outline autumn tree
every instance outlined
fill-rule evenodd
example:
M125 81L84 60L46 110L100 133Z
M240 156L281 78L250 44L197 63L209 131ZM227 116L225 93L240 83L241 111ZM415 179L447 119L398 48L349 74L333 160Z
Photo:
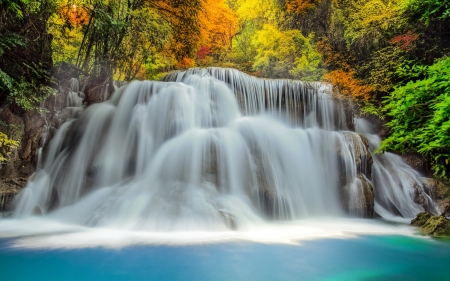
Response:
M203 2L199 0L182 1L178 0L163 1L143 0L92 0L85 2L68 2L62 3L58 17L52 20L58 44L72 46L74 47L57 58L73 62L80 74L88 76L96 89L88 88L88 92L97 91L96 96L104 84L108 84L112 93L112 81L116 72L116 78L130 80L138 77L145 78L145 70L153 71L155 65L161 65L161 61L166 60L172 63L176 60L193 57L201 39L198 17ZM69 38L74 40L65 40Z
M237 16L234 11L231 10L226 0L203 0L205 1L203 5L205 8L200 12L199 16L200 32L201 36L200 43L209 49L211 54L216 60L220 60L227 56L227 54L231 51L232 45L232 38L236 35L239 25Z

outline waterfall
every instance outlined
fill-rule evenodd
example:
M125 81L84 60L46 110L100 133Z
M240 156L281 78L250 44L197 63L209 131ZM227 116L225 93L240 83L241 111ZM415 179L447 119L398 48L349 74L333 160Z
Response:
M392 154L371 155L379 141L360 125L358 132L352 132L351 120L340 101L331 95L331 85L323 83L304 83L299 81L259 79L231 69L210 68L171 73L161 81L135 81L117 90L108 102L90 106L79 117L63 124L49 145L44 162L15 200L14 217L19 218L39 213L43 216L91 227L115 227L123 229L154 231L242 229L251 224L279 220L295 220L314 217L339 217L348 216L373 217L375 213L382 215L412 217L421 210L437 211L434 203L426 193L417 173Z

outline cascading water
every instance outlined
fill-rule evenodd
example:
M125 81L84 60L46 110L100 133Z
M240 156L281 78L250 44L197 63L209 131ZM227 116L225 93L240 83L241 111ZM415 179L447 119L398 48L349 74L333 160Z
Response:
M86 226L111 227L152 231L242 229L249 225L263 223L269 220L294 220L311 217L352 215L372 218L375 209L378 215L412 217L418 212L425 209L436 212L435 204L425 193L418 174L392 154L372 156L371 152L378 144L375 136L360 128L359 133L349 131L348 118L337 100L329 96L330 85L320 83L304 83L296 81L258 79L231 69L209 68L170 73L162 82L146 81L132 83L117 90L109 101L89 107L78 120L65 123L59 130L49 146L44 165L30 180L27 186L15 199L14 217L25 217L37 212L44 216ZM418 194L427 202L415 200Z

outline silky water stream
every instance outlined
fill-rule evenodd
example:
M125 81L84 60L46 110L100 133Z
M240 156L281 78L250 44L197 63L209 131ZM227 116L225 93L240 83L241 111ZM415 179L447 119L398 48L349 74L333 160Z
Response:
M134 82L117 90L109 101L90 106L81 116L62 125L44 152L44 160L23 191L15 198L12 218L0 220L0 279L26 280L33 276L43 276L47 280L137 280L145 279L164 280L390 280L407 277L411 280L424 280L428 276L444 281L450 274L444 263L450 261L449 244L420 236L408 223L419 211L438 212L437 206L428 194L424 179L398 156L388 153L380 155L372 153L381 140L370 131L371 124L364 120L352 120L348 107L332 96L330 84L305 83L298 81L258 79L232 69L208 68L171 73L160 82L152 81Z

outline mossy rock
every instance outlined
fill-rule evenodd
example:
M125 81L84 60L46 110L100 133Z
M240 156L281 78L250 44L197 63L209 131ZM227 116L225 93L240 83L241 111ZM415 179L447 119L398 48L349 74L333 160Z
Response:
M416 217L416 218L411 221L411 225L419 227L426 233L429 235L437 237L450 237L450 220L442 216L436 216L428 212L420 212Z
M450 237L450 221L444 217L442 216L434 216L427 220L425 224L422 228L425 231L430 235L440 237Z
M411 221L411 225L419 227L423 227L428 220L434 216L432 213L428 212L420 212L422 213L417 214L416 218Z

